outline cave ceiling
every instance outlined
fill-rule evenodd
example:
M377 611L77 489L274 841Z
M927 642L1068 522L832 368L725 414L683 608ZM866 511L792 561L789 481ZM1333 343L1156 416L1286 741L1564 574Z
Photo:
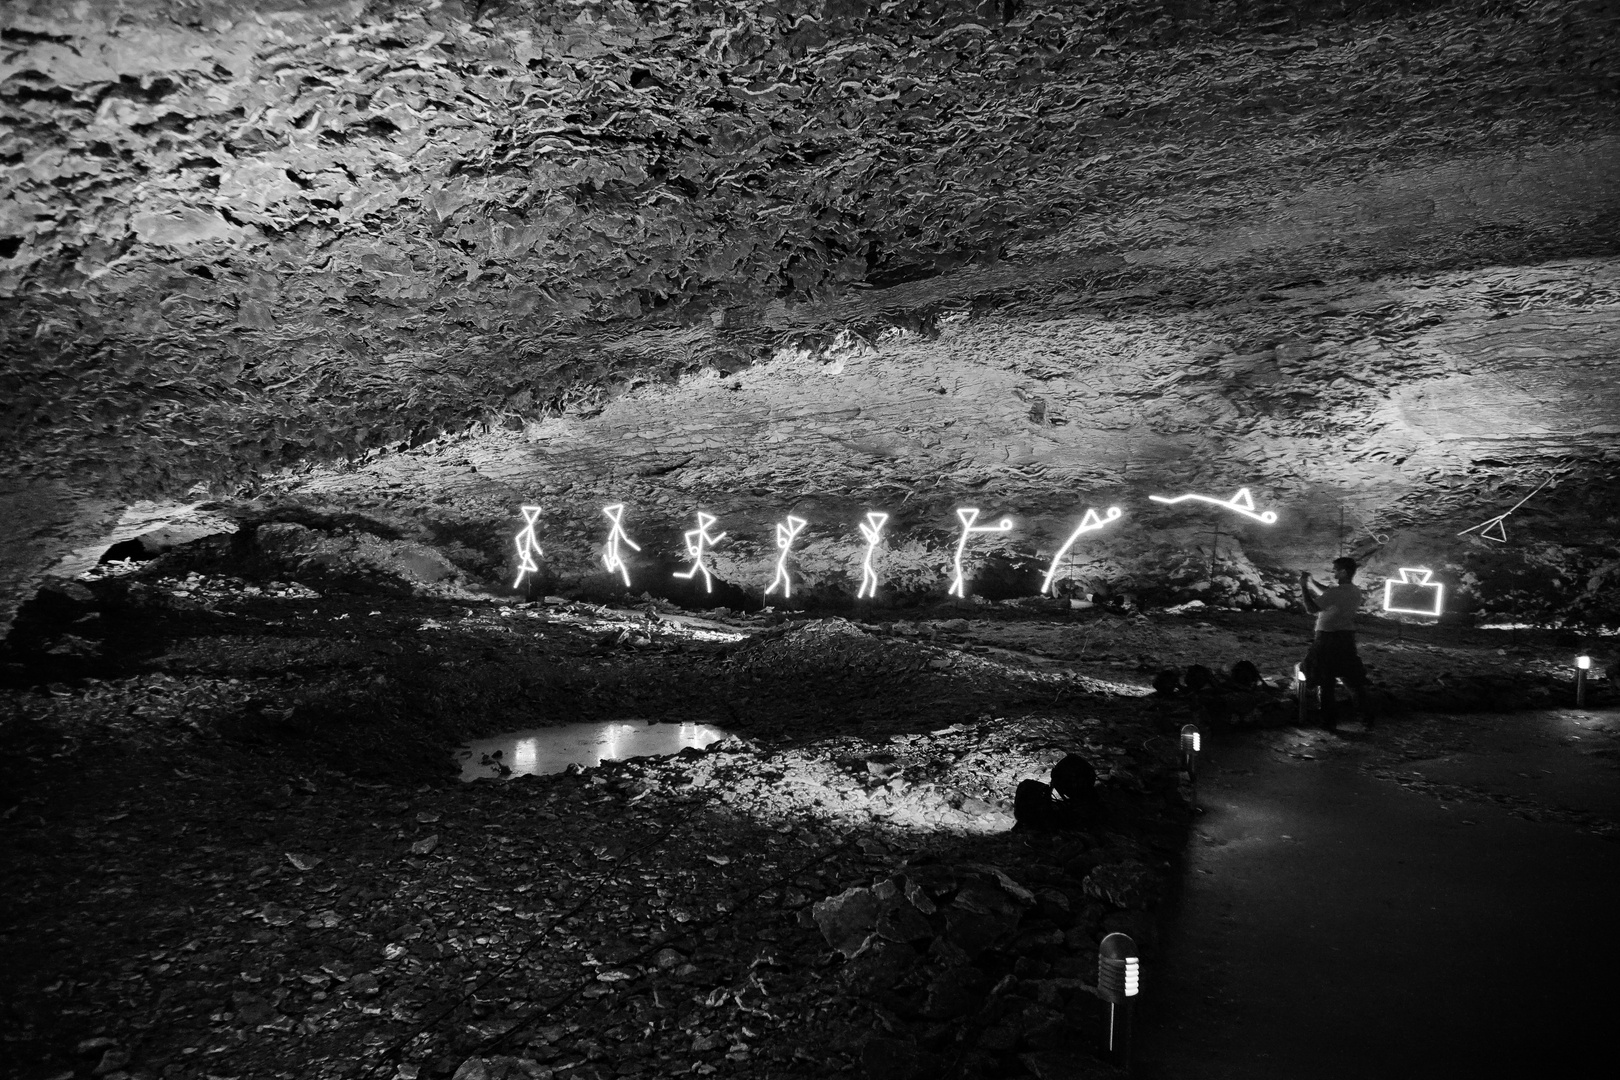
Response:
M8 589L110 529L133 502L256 495L365 505L377 513L505 523L521 500L545 499L556 530L587 535L603 498L633 501L643 522L677 528L700 502L758 525L796 506L836 517L879 502L932 521L968 497L1027 518L1048 547L1078 507L1142 499L1148 491L1259 487L1305 522L1349 509L1364 539L1414 524L1461 528L1553 475L1552 505L1614 507L1620 391L1620 14L1606 2L1285 3L786 0L782 3L23 2L7 4L0 50L0 344L0 482Z

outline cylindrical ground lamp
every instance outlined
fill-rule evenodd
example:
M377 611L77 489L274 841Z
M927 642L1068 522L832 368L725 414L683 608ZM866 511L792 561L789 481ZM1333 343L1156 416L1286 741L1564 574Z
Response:
M1294 671L1298 710L1298 722L1302 727L1308 722L1308 695L1309 691L1304 670L1302 665L1296 664Z
M1197 759L1201 749L1201 733L1195 724L1186 724L1180 730L1180 748L1183 768L1190 780L1196 781Z
M1585 708L1586 702L1588 673L1591 667L1591 657L1587 655L1582 655L1575 658L1576 673L1575 684L1575 705L1579 708Z
M1140 989L1139 957L1134 941L1126 934L1114 932L1103 938L1099 946L1098 994L1109 1006L1108 1032L1106 1050L1108 1059L1121 1068L1129 1070L1132 1007Z

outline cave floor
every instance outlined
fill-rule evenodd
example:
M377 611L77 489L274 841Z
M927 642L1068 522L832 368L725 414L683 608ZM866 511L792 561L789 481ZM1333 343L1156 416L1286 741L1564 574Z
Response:
M557 603L359 592L146 574L96 584L94 600L24 624L8 645L10 689L0 690L0 839L9 867L0 936L10 966L5 1053L25 1077L450 1076L819 1076L854 1069L873 1075L1107 1075L1093 1055L1100 1006L1090 992L1098 936L1124 927L1152 948L1151 909L1189 832L1188 788L1175 771L1173 732L1191 718L1212 731L1294 731L1287 687L1193 699L1150 697L1147 683L1159 667L1251 659L1270 677L1288 671L1304 642L1304 619L1284 613L1199 612L1147 616L1024 605L959 605L865 623ZM452 751L465 738L556 722L635 717L717 723L735 736L708 751L509 782L459 783ZM1565 692L1549 679L1567 650L1550 636L1427 628L1363 640L1393 702L1499 694L1505 677L1526 694ZM1109 827L1085 836L1012 833L1011 790L1073 750L1097 763ZM828 897L885 896L920 883L947 911L904 941L828 950L843 925ZM1466 722L1394 713L1367 741L1392 763L1441 756L1471 735ZM984 881L1012 921L995 948L939 928ZM986 985L952 990L962 970Z
M1406 717L1392 739L1339 738L1322 732L1287 729L1238 733L1209 756L1198 783L1201 812L1166 928L1153 997L1145 999L1137 1073L1149 1080L1262 1080L1308 1076L1329 1080L1395 1076L1452 1077L1578 1075L1607 1050L1620 946L1612 934L1593 932L1591 913L1620 883L1620 709Z

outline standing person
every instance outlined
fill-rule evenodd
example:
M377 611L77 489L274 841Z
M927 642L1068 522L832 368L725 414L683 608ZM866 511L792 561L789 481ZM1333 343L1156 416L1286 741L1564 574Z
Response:
M1335 585L1323 586L1306 571L1301 571L1300 582L1306 610L1316 615L1314 640L1305 662L1307 685L1320 687L1322 724L1331 731L1337 724L1336 680L1342 679L1350 690L1366 727L1371 728L1374 724L1365 700L1365 672L1356 647L1355 619L1363 599L1361 590L1352 581L1359 566L1353 558L1342 556L1332 561Z

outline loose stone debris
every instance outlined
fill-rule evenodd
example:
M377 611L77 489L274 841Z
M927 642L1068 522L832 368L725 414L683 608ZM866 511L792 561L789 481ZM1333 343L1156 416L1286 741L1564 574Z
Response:
M0 844L8 869L0 942L15 971L4 1053L38 1076L471 1078L653 1076L1107 1076L1095 1053L1102 1007L1092 992L1099 937L1124 929L1152 962L1155 912L1194 807L1173 738L1182 723L1292 725L1294 702L1285 674L1305 639L1303 616L1208 610L1181 616L993 605L896 613L863 621L683 613L655 603L619 609L564 601L521 603L430 591L402 594L167 572L161 563L63 585L25 610L1 660ZM468 738L523 726L631 716L721 723L733 736L708 748L545 776L460 783L451 749ZM1444 671L1451 703L1476 703L1497 678L1558 701L1557 641L1433 631L1393 641L1369 632L1363 648L1392 703L1416 702ZM1071 753L1093 765L1100 820L1070 830L1014 830L1019 783L1046 780ZM1153 694L1153 673L1196 663L1226 673L1241 659L1256 665L1253 686L1223 677L1197 693ZM1409 714L1377 739L1435 754L1430 722ZM1322 754L1359 736L1320 736Z

